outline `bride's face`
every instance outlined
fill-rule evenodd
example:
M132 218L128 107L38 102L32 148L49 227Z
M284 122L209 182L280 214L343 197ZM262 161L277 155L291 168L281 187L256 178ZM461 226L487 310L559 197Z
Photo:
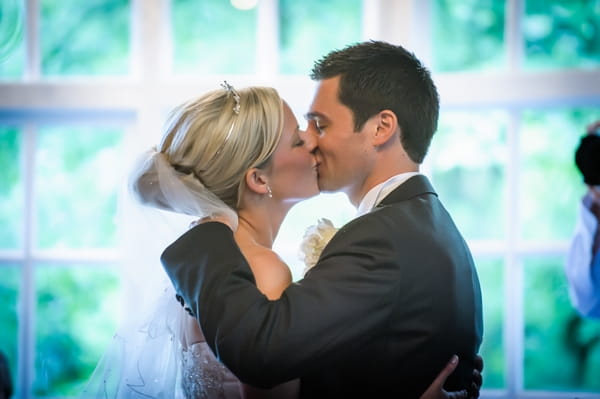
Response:
M301 136L301 132L296 118L288 105L284 101L284 123L282 135L273 155L269 183L274 198L289 202L294 202L314 196L318 194L316 160Z

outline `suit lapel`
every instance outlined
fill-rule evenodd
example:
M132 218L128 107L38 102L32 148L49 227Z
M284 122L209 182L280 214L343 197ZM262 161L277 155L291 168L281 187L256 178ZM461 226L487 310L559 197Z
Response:
M425 194L430 194L437 195L429 181L424 175L417 175L410 178L399 186L384 198L376 207L389 205L393 203L407 200Z

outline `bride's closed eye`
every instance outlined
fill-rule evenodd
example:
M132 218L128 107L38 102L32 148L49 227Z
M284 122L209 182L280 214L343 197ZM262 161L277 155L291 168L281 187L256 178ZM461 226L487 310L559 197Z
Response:
M296 128L293 136L292 147L299 147L304 145L305 143L304 139L302 139L300 135L300 130L298 125Z
M304 145L305 143L305 141L299 138L297 139L293 142L293 147L300 147Z

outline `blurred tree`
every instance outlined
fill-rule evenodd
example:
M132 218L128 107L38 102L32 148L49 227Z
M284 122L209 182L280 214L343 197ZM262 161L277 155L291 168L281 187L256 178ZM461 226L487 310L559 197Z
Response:
M526 0L525 5L525 13L523 21L523 31L525 42L526 67L543 69L554 68L587 68L600 66L600 0Z
M9 78L17 78L23 75L24 59L23 60L24 50L24 37L23 33L24 29L24 0L2 0L0 3L0 79Z
M305 76L309 74L314 62L333 49L340 49L361 39L361 0L330 0L326 2L315 0L305 0L301 2L290 0L280 0L279 5L280 54L280 69L283 74L299 74ZM335 27L335 34L332 34L332 27Z
M600 110L593 108L563 108L528 110L524 111L520 140L520 147L522 156L520 181L521 199L520 209L521 213L522 239L569 239L574 229L575 217L578 201L584 190L581 178L575 167L574 160L574 152L579 139L585 132L585 126L600 117Z
M123 129L83 126L74 127L56 126L40 128L37 145L36 162L36 190L45 200L38 203L38 246L44 248L113 248L117 242L116 210L117 202L117 189L121 183L118 172L121 151L120 147L124 134Z
M432 71L447 72L459 72L478 70L488 70L501 69L505 66L506 54L504 42L505 10L505 0L434 0L432 4L432 34L431 38L432 50Z
M240 10L232 6L229 1L217 0L172 0L173 29L174 69L175 73L192 74L252 74L255 70L256 34L256 10Z
M130 0L90 0L83 2L76 0L40 0L41 21L40 26L41 64L42 73L49 76L80 75L123 75L129 73L130 23Z
M116 329L115 315L118 309L118 275L109 268L97 268L76 266L66 268L59 265L38 265L36 269L37 304L35 376L34 393L39 396L59 396L74 393L88 378Z
M574 311L569 300L562 262L562 258L532 257L524 261L525 287L525 349L524 384L526 389L547 390L579 390L600 391L600 383L597 372L600 367L600 347L597 343L597 337L600 332L600 320L583 320Z
M21 157L20 154L21 145L20 140L21 134L18 128L6 126L0 126L0 248L11 249L17 249L21 244L21 222L23 214L23 199L20 162Z

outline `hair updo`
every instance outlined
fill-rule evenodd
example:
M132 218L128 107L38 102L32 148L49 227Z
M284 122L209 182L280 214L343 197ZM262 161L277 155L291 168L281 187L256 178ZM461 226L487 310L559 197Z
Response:
M145 153L129 179L133 193L141 203L159 208L200 217L210 215L216 210L225 208L238 209L244 184L245 173L249 168L266 166L278 143L283 127L283 101L275 89L266 87L250 87L234 92L225 89L212 91L196 99L183 103L171 111L164 134L158 147ZM239 113L233 112L237 102L233 96L239 94Z

